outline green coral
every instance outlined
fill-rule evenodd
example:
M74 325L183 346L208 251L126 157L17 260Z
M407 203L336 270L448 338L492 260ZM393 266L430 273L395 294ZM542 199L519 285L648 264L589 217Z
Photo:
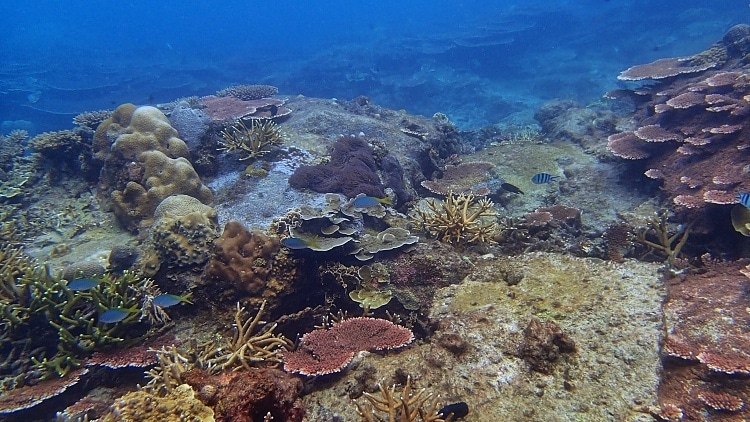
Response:
M36 339L44 339L43 345L47 345L50 336L57 336L54 355L48 358L48 348L42 347L30 356L37 370L41 370L45 377L55 373L62 376L78 365L78 359L94 351L131 343L147 333L146 323L137 328L143 296L152 288L150 280L128 272L120 276L106 275L100 279L97 286L87 290L73 291L61 277L53 275L48 266L40 266L23 254L20 248L7 246L0 250L0 309L1 315L0 324L3 334L12 340L27 338L33 330ZM104 323L98 320L101 314L113 308L123 309L131 314L117 323Z

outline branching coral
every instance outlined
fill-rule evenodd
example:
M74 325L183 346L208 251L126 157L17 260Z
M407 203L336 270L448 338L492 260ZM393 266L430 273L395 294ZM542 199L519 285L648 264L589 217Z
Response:
M426 199L426 207L419 207L415 209L416 215L413 219L416 224L424 230L437 237L440 241L456 245L465 245L475 243L484 243L491 242L493 236L497 229L497 224L496 220L497 214L494 210L494 205L492 201L485 197L478 199L473 194L461 194L457 195L449 194L442 203L434 199Z
M640 243L650 248L649 253L656 251L666 256L666 262L670 268L674 268L675 262L688 239L688 236L692 228L692 224L688 224L682 227L674 233L670 234L668 222L668 217L667 212L660 212L647 221L647 226L638 229L636 233L636 240Z
M266 302L264 301L254 318L248 319L243 322L242 317L245 309L240 307L238 302L235 317L234 333L232 340L227 340L228 353L225 357L226 361L221 364L221 368L229 368L239 366L249 369L251 365L258 362L277 363L282 362L278 353L281 349L293 346L293 343L282 335L273 334L276 323L255 332L265 309Z
M383 388L382 383L378 385L379 395L364 393L366 402L362 404L355 402L357 410L363 421L370 422L414 422L418 421L425 422L445 422L437 412L439 406L437 398L433 398L433 394L428 392L424 389L413 391L410 376L402 390L397 393L395 384L389 389Z
M221 132L223 141L219 141L221 145L220 151L225 151L229 152L236 151L244 155L239 160L245 160L259 157L269 152L271 147L281 144L286 137L274 121L268 120L253 119L249 128L241 118L233 125Z

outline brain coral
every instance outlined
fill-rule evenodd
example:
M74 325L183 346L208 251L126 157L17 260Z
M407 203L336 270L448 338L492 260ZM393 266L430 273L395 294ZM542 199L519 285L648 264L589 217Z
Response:
M232 290L236 293L242 295L258 295L266 288L268 281L272 278L273 264L280 249L280 240L276 237L270 237L258 231L249 232L241 223L232 221L226 224L223 234L214 243L214 250L205 272L205 283L210 283L221 290L223 294L229 294Z
M172 195L161 202L155 213L155 222L151 230L152 243L161 261L167 265L180 267L203 264L208 260L213 242L218 236L219 229L217 215L214 209L187 195Z

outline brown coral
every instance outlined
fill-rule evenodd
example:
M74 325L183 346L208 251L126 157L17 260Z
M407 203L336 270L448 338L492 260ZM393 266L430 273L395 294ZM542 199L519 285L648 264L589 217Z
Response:
M205 270L205 282L221 291L221 296L241 296L256 295L263 291L271 277L272 267L275 257L280 251L280 238L267 236L261 232L257 231L250 232L241 223L232 221L226 224L221 237L215 241L213 254Z
M203 204L195 198L185 195L172 195L164 200L157 208L155 214L156 220L151 229L151 238L153 246L160 257L160 261L170 266L175 266L179 267L203 264L208 260L213 242L219 233L218 218L216 211L212 208Z

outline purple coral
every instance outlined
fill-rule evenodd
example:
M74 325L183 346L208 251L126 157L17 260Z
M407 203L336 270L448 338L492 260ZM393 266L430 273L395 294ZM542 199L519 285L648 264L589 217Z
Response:
M384 197L384 187L379 178L375 161L371 147L364 139L352 136L345 136L335 142L329 163L312 166L300 166L289 179L290 186L298 189L307 188L320 193L341 193L351 198L361 193L369 196Z

